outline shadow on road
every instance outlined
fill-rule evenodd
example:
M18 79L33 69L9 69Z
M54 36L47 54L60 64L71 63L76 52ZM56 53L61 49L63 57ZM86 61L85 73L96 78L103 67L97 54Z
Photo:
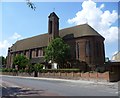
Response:
M46 92L43 90L39 90L27 89L15 87L8 87L4 88L3 86L2 91L2 97L4 98L10 96L40 96L44 94Z

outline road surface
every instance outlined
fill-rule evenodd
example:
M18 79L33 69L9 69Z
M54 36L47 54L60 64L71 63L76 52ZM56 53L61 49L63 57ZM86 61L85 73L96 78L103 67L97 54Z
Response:
M39 79L25 78L13 76L2 76L2 92L3 96L20 96L24 95L33 96L118 96L118 87L117 83L99 83L83 81L78 80L70 81L61 80L43 79Z

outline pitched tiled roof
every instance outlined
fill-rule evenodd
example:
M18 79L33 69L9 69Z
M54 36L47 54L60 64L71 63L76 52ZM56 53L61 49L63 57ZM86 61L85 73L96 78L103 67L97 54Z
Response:
M90 26L88 24L84 24L82 25L78 25L73 27L67 28L60 30L60 34L59 32L60 37L63 37L69 34L69 35L72 34L74 35L74 38L86 36L99 36L103 37L101 35Z
M47 46L48 42L48 34L44 34L40 35L28 38L21 40L18 41L11 47L12 51L17 51L30 49L38 47L42 47Z
M30 49L38 47L43 47L48 45L48 33L47 33L45 34L44 34L32 37L17 41L12 47L11 46L12 51L17 51ZM59 36L63 38L69 35L73 36L75 38L86 36L99 36L103 38L101 35L90 26L88 24L84 24L82 25L75 26L73 27L67 28L60 30L59 31Z

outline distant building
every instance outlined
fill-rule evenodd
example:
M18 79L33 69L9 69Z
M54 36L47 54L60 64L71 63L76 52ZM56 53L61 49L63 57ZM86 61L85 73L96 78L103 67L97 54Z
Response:
M120 62L120 51L118 52L112 56L112 61Z
M72 27L59 30L59 19L57 15L53 12L48 16L48 33L36 36L35 36L21 40L18 41L14 44L8 49L7 61L7 65L8 67L12 67L13 63L13 59L16 55L21 54L25 55L28 59L29 58L31 63L40 63L44 62L44 53L43 49L48 46L49 42L51 42L51 40L59 36L70 46L71 59L75 59L78 60L83 61L90 65L102 65L105 61L104 41L105 39L96 31L90 26L87 24L79 25Z

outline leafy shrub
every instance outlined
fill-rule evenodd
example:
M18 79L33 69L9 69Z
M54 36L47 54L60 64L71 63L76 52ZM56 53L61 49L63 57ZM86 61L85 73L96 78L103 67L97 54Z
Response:
M2 72L2 68L0 68L0 72Z
M26 71L28 73L32 73L34 71L34 67L31 63L30 65L29 63L28 68Z
M24 71L26 70L22 69L18 71L21 73L26 72Z
M8 72L8 69L6 68L2 68L2 72Z
M43 64L40 64L38 63L34 65L34 71L39 72L43 69Z
M105 71L105 69L103 68L96 68L96 70L95 71L100 73L104 73Z
M17 70L15 69L13 69L12 72L17 72Z
M2 68L2 70L1 68L2 72L12 72L12 69L10 68Z
M12 72L12 70L13 69L9 68L8 67L7 72Z
M27 64L28 66L29 59L27 58L23 55L18 55L14 57L13 61L13 65L18 65L18 69L25 69L26 67Z

